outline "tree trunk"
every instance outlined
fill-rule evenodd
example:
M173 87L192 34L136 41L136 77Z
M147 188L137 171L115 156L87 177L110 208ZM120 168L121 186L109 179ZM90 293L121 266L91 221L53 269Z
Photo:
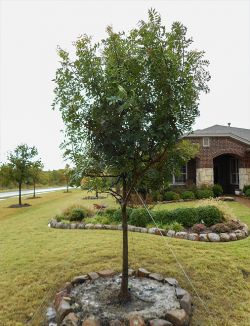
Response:
M68 190L69 184L67 179L67 188L66 192L68 193Z
M122 279L119 297L122 303L125 303L130 300L130 294L128 290L128 240L127 219L127 214L126 209L127 203L125 200L127 193L126 176L123 176L123 201L121 206L122 210L122 219L123 239L123 258L122 275Z
M21 185L23 184L19 183L19 205L21 206L22 205L21 198Z
M96 197L98 200L98 190L96 189L95 193L96 191Z
M35 194L35 183L34 181L33 188L33 197L34 199L36 195Z

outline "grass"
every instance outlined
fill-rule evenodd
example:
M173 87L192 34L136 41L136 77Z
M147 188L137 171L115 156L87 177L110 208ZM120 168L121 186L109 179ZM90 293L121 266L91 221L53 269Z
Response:
M55 293L65 282L77 275L108 268L112 268L117 271L121 271L121 257L122 241L121 232L117 231L93 230L68 230L48 229L47 223L51 217L72 204L83 204L90 208L97 201L91 200L81 200L83 194L78 190L70 193L56 192L45 195L33 202L31 207L19 209L11 209L6 207L17 202L14 198L0 202L0 326L24 325L33 318L31 325L40 325L39 321L44 310ZM250 247L250 239L227 243L207 243L193 242L179 239L163 238L149 234L129 233L129 261L132 268L144 267L154 272L159 272L167 276L177 278L181 286L190 291L194 300L194 314L192 320L192 326L245 326L250 325L250 279L243 277L241 269L250 271L249 251ZM203 307L169 251L169 246L173 249L190 278L207 308L208 312ZM240 204L234 203L227 203L235 215L250 226L250 209ZM165 204L169 209L194 204L189 203ZM111 206L114 204L110 197L97 202Z

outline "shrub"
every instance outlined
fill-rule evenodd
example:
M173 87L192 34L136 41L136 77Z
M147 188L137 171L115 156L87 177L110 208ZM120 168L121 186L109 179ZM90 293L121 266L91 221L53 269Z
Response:
M56 215L55 218L57 222L61 222L62 221L64 217L61 215Z
M135 226L142 227L146 227L147 224L151 222L151 218L146 210L142 208L136 208L138 209L133 209L133 210L129 218L129 223Z
M195 208L179 208L172 211L172 219L180 223L185 227L190 227L199 222L198 215L198 210Z
M212 190L208 188L206 189L197 189L196 192L196 198L199 199L209 198L214 197L214 194Z
M249 188L250 190L250 185L244 185L243 189L243 193L246 194L246 192Z
M223 216L223 214L217 207L213 206L199 206L201 207L197 207L198 220L201 222L203 222L206 226L210 226L215 224L223 222L225 219Z
M163 197L161 193L159 192L161 191L153 191L151 195L152 195L153 201L162 201L163 199Z
M231 221L228 221L225 223L227 227L228 226L230 230L234 230L241 229L242 227L242 226L239 222L234 220L229 220Z
M71 221L80 221L87 217L91 216L94 214L90 210L82 206L73 205L64 210L62 215L63 219Z
M112 221L118 223L122 222L122 213L121 209L119 209L115 210L115 211L111 217ZM133 210L132 208L128 207L127 208L127 212L128 220Z
M173 216L172 212L174 211L162 210L158 210L160 211L154 211L154 217L156 222L158 223L165 224L169 224L173 222L174 222Z
M193 232L197 233L201 233L205 231L206 227L204 224L200 223L198 224L193 225L192 230Z
M245 195L248 197L250 197L250 189L248 189L245 191Z
M117 210L116 208L109 208L105 209L102 215L108 216L112 218L114 214Z
M178 200L180 197L181 196L177 193L173 191L168 191L164 193L164 200L169 201Z
M195 199L195 195L193 191L187 191L189 190L182 192L180 196L181 196L182 199Z
M213 225L211 228L212 231L218 233L222 233L231 231L230 230L230 229L226 224L222 223L218 223L218 224Z
M175 232L179 232L183 231L184 228L182 224L175 221L174 222L165 226L165 229L168 230L174 230Z
M219 184L214 184L213 188L212 189L213 192L215 197L218 197L222 195L223 193L223 189L221 185Z

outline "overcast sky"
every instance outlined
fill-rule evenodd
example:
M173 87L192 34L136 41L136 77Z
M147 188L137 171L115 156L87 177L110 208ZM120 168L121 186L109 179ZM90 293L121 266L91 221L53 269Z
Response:
M209 68L212 78L209 84L211 91L209 95L202 95L200 103L200 115L197 119L193 129L203 128L216 124L226 125L229 121L234 127L250 128L250 1L245 0L229 1L224 0L194 1L162 1L118 1L76 1L40 0L24 1L0 0L0 161L5 162L7 152L13 150L19 143L26 143L37 147L46 169L56 169L65 166L59 146L63 139L63 135L60 131L63 126L59 113L52 111L51 106L53 99L53 79L58 65L56 51L57 44L69 51L73 50L72 43L80 35L84 33L92 35L95 41L105 38L105 27L111 24L116 31L132 29L140 19L146 19L148 8L153 7L161 14L163 23L169 28L173 21L181 21L188 29L188 35L193 37L195 48L206 51L206 57L211 63Z

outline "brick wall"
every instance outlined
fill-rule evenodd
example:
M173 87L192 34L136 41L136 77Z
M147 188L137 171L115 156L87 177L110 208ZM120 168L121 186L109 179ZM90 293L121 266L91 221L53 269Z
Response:
M238 141L228 137L209 137L210 143L209 147L203 147L203 137L188 137L187 139L193 143L197 143L201 146L197 157L196 164L196 168L213 168L213 158L223 154L230 154L235 156L240 159L240 167L250 168L250 152L246 150L249 149L249 145L244 144Z

